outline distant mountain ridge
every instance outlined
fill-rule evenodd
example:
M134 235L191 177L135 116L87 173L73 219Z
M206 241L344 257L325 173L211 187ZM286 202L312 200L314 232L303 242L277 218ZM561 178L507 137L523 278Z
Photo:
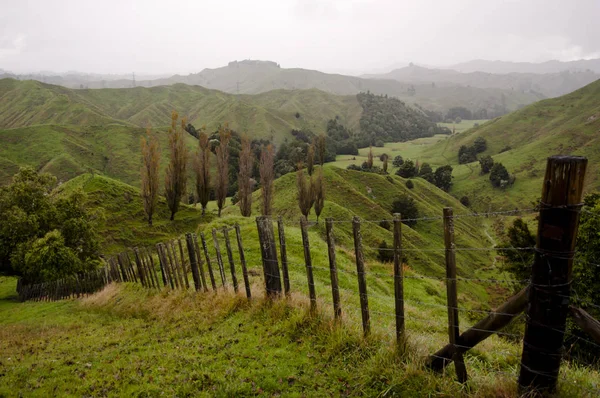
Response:
M473 60L449 66L448 69L452 69L463 73L476 72L481 72L502 74L511 73L533 73L537 74L554 73L558 73L566 71L585 71L589 70L595 73L600 73L600 59L588 59L590 60L580 59L582 60L569 61L565 62L556 60L552 60L539 63L522 62L518 62L479 60Z

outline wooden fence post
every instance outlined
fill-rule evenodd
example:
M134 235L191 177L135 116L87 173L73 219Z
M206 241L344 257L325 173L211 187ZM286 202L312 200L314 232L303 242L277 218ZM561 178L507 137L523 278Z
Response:
M281 267L283 276L284 288L285 295L288 297L290 296L290 284L288 266L287 254L287 250L285 236L284 224L282 216L278 216L278 234L280 246Z
M163 280L163 284L166 288L169 284L169 282L168 273L166 269L166 266L164 258L163 259L162 244L160 243L156 245L159 263L159 264L161 271L161 275Z
M205 292L208 292L208 288L207 283L205 277L204 269L202 261L202 256L199 248L197 236L194 232L192 235L195 251L197 258L198 266L200 274L200 276L203 288Z
M216 253L216 257L222 282L222 286L225 287L227 286L226 276L225 275L223 261L220 249L220 246L218 241L216 229L213 229L212 232L213 242Z
M261 248L261 253L263 265L263 269L265 280L266 292L268 297L272 298L281 294L282 289L278 263L276 246L275 242L273 225L270 219L266 216L258 216L256 220Z
M123 282L127 282L128 280L127 274L125 270L125 266L123 262L122 255L120 252L117 256L117 259L121 273L121 281Z
M302 216L300 219L301 232L302 238L305 263L309 293L310 301L310 307L311 311L316 311L317 307L316 295L313 272L311 255L310 250L310 245L308 235L308 223L306 217Z
M540 206L536 251L533 264L526 325L519 380L519 385L532 393L551 393L555 390L560 367L566 319L568 313L573 259L579 221L584 179L588 160L582 157L564 156L553 156L548 158Z
M159 243L157 246L161 267L169 283L169 285L173 290L175 287L174 280L168 260L167 255L167 250L165 244Z
M228 233L228 231L227 227L223 227L223 232L226 248L226 250L230 267L230 269L232 277L232 283L234 288L234 292L237 293L238 291L238 283L236 275L235 266L232 251Z
M396 340L398 347L403 347L405 344L405 340L404 336L405 328L404 297L403 279L404 277L402 265L402 231L401 214L397 213L393 215L394 237L394 282L395 304L396 328Z
M151 250L148 246L145 250L147 256L149 260L149 265L151 268L153 274L157 289L160 289L160 285L158 275ZM163 286L166 286L166 283L163 279L163 282L165 282Z
M465 383L468 377L462 353L457 349L456 344L460 336L457 291L456 268L454 232L453 208L443 208L443 215L445 250L446 276L448 317L448 325L449 341L453 346L453 358L458 379L461 383Z
M214 275L208 250L207 244L204 233L202 231L201 233L201 240L206 261L210 279L213 291L216 291L217 287L216 288L216 283Z
M176 263L175 262L176 258L174 258L174 254L172 242L168 241L167 241L165 245L166 249L167 257L169 265L170 265L171 275L174 281L175 285L175 286L178 290L180 288L179 275L177 268L178 268Z
M333 218L326 218L326 231L329 263L331 284L333 301L334 314L334 318L338 319L341 317L342 313L340 301L340 297L336 261L335 245L333 233Z
M197 259L191 233L187 233L185 236L186 240L188 254L190 261L190 266L194 283L195 290L200 291L202 287L199 274Z
M368 305L368 299L366 279L364 264L364 257L362 249L362 239L360 229L360 217L354 216L352 221L353 227L353 233L358 280L361 310L363 330L365 336L370 333L370 317Z
M246 264L245 255L242 243L242 239L239 224L236 224L235 227L238 249L242 270L246 293L248 299L252 298L251 297L251 292L248 273Z
M138 247L134 248L134 257L136 265L142 286L148 288L147 283L143 270L143 266L142 266L138 248L136 248Z
M190 287L189 282L189 277L188 279L189 274L187 269L186 264L182 243L180 238L177 239L177 240L179 248L181 263L182 274L186 289L189 290Z

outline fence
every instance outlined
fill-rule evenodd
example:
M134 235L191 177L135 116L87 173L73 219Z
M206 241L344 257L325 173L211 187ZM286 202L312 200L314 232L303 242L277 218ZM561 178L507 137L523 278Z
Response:
M518 381L523 391L547 393L555 390L559 375L568 314L592 338L588 342L600 348L600 323L583 310L569 305L571 294L571 275L587 159L574 157L551 157L548 161L540 208L480 214L454 215L452 208L444 208L443 215L407 220L396 214L391 220L362 221L356 216L351 220L327 219L325 225L325 243L328 267L314 265L314 257L321 254L319 249L311 249L308 221L300 220L301 243L303 262L292 262L288 256L288 247L295 244L286 240L285 224L281 218L257 217L256 222L266 297L273 299L290 295L291 291L304 285L308 292L310 309L313 313L326 297L325 290L330 290L333 315L337 321L356 309L364 335L370 335L374 317L390 319L393 326L393 337L399 347L407 343L407 306L447 311L447 345L429 355L426 366L435 371L441 371L454 362L457 378L462 384L468 381L468 370L464 354L493 334L522 340L523 346ZM101 270L64 280L38 285L18 285L20 299L52 300L92 293L111 282L138 282L148 289L194 289L199 292L216 291L219 284L224 288L232 287L236 294L241 289L229 234L235 230L238 261L246 297L252 299L250 276L239 225L212 230L212 244L215 256L209 254L210 243L205 235L188 233L185 237L156 245L154 252L149 248L136 248L110 258L106 267ZM455 221L468 217L513 216L524 212L539 212L538 240L535 247L499 248L457 246L455 239ZM457 274L457 254L466 255L480 250L534 252L531 278L526 281L484 278ZM524 287L494 310L468 309L460 306L458 300L458 282L462 283L501 284L524 283ZM402 223L409 221L443 223L444 247L427 248L410 246L403 241ZM403 256L410 251L417 253L428 252L443 254L445 276L412 275L403 268ZM446 284L446 304L406 297L404 282L411 279L427 280ZM354 260L354 267L338 265L335 229L341 223L351 226ZM364 246L361 228L374 225L378 229L382 221L390 223L394 244L388 248ZM391 272L377 272L365 266L365 250L391 251L393 266ZM526 324L524 336L501 330L523 314ZM469 315L476 314L483 318L460 334L459 312ZM390 284L390 295L369 293L369 283ZM342 287L342 282L349 286L349 279L355 279L359 292ZM221 250L221 241L225 244L226 264ZM315 279L318 272L328 275ZM278 232L277 241L274 226L276 221Z

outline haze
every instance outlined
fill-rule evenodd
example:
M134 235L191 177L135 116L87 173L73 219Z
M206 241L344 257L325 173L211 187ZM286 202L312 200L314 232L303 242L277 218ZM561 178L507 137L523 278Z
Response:
M412 62L420 64L442 66L474 59L539 62L554 59L565 61L600 57L600 0L565 1L561 0L497 1L456 0L452 1L346 0L278 0L256 1L232 0L210 1L175 0L156 2L138 0L100 1L42 1L0 0L0 69L19 73L50 70L60 72L72 70L101 73L191 73L224 65L231 60L252 59L274 60L284 67L300 67L330 72L361 73L382 70Z

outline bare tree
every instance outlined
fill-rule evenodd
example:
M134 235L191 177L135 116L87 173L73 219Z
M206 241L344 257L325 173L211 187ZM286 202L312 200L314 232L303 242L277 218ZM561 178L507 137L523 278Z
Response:
M217 184L215 189L215 193L218 209L218 216L221 217L221 212L226 200L229 180L229 142L231 138L231 132L226 124L224 127L219 128L219 146L216 147L217 171Z
M175 215L179 209L180 202L186 191L186 187L187 177L186 173L187 165L187 148L184 141L183 129L178 129L177 126L178 113L173 110L171 118L171 127L169 130L169 139L170 161L167 167L165 179L165 194L168 206L171 212L170 220L174 220Z
M141 174L141 193L144 206L144 210L147 216L148 224L152 227L152 221L158 200L159 188L159 169L160 157L158 141L151 135L151 129L149 126L146 131L146 137L141 138L142 161Z
M274 188L273 184L274 176L274 151L273 146L270 144L262 149L259 168L260 176L260 181L262 188L262 202L261 211L263 216L270 216L272 211L272 205L274 193Z
M253 182L251 177L253 166L253 157L250 140L247 135L243 135L241 141L241 150L239 158L238 191L240 211L243 217L250 217L252 209L252 196Z
M314 198L313 194L312 185L310 181L307 182L305 174L303 168L299 163L298 167L297 176L298 204L301 212L307 219L310 212L311 207L314 202L313 198Z
M207 206L210 196L210 148L208 136L205 131L205 127L203 126L198 135L199 147L194 161L194 165L196 177L196 192L197 198L201 205L202 209L202 215L205 215Z
M320 167L317 172L316 178L312 182L313 187L312 192L314 199L314 203L315 213L317 217L317 223L324 207L325 194L324 190L323 171L322 167Z
M369 148L369 151L367 159L367 168L370 169L373 167L373 153L371 145Z
M312 176L314 168L315 147L314 144L310 144L307 149L307 157L306 161L308 174Z

